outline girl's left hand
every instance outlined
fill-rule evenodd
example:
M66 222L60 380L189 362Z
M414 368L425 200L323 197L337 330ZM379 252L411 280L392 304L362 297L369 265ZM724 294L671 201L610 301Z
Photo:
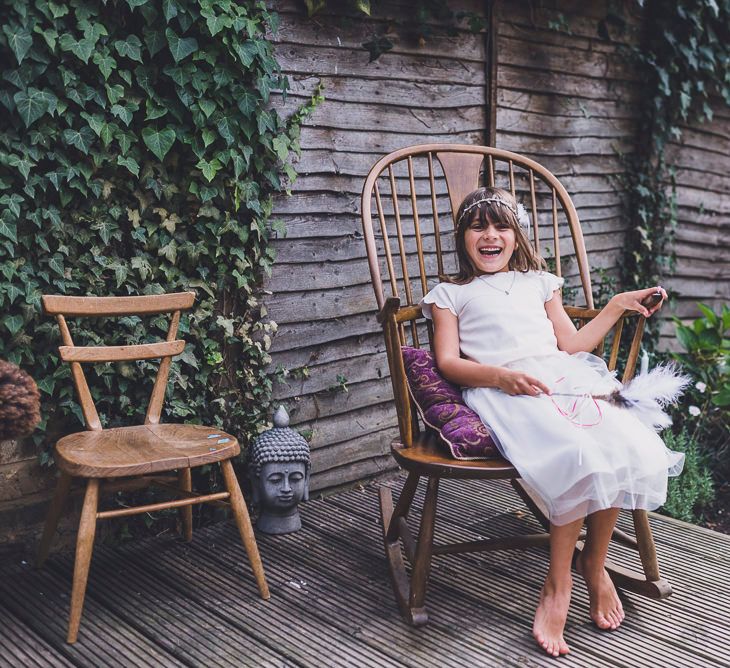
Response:
M628 292L620 293L611 298L611 302L623 310L637 311L645 317L649 317L659 310L668 296L665 290L660 286ZM661 292L662 299L652 307L648 308L641 303L645 299L646 299L657 292Z

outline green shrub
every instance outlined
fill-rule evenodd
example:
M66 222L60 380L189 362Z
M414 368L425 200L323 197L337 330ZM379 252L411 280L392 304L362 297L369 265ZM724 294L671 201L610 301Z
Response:
M678 519L694 523L701 521L702 509L714 501L714 488L712 475L706 463L706 459L697 444L683 431L676 435L668 430L662 435L668 448L685 453L685 462L683 471L677 478L669 478L667 500L660 512Z
M725 304L718 314L704 304L697 304L703 315L687 326L675 318L677 337L686 352L672 355L694 380L673 413L675 432L685 431L708 459L718 483L730 479L730 310Z

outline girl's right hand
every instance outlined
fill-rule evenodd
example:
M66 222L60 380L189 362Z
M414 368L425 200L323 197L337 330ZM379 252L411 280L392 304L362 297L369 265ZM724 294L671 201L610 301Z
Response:
M523 372L501 368L497 380L497 387L509 395L523 395L536 396L542 393L547 394L551 394L550 388L539 380Z

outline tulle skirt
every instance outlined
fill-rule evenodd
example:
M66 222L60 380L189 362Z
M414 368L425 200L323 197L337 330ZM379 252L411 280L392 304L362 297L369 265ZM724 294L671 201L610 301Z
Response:
M588 353L571 354L560 352L553 355L523 358L505 366L529 374L541 380L555 392L582 395L578 397L509 395L493 388L468 388L463 391L465 402L482 418L501 452L543 499L548 508L551 522L560 526L602 509L613 508L654 510L665 502L668 476L680 475L684 462L684 454L669 450L658 435L625 408L619 408L588 396L608 393L621 386L602 360Z

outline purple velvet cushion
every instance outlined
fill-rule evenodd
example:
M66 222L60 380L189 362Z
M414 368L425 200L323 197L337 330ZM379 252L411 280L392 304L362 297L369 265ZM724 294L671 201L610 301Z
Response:
M401 349L410 393L424 422L439 432L440 437L448 445L453 458L468 460L498 457L499 453L492 438L478 415L465 404L459 388L442 377L437 369L433 355L428 350L403 346Z

